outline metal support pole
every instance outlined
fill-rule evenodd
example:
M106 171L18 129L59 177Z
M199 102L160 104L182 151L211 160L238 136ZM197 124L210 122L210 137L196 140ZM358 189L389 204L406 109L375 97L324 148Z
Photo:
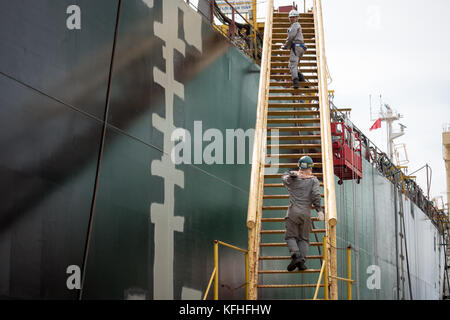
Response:
M329 290L328 285L328 253L327 242L327 238L325 235L323 238L323 254L324 274L324 299L327 300L329 299L328 290Z
M347 249L347 279L351 279L351 246L348 246ZM348 300L352 300L352 284L351 282L347 282L347 298Z
M210 20L211 24L214 24L214 1L216 0L210 0Z
M215 268L214 285L214 300L218 300L219 292L218 294L219 288L219 257L218 250L219 244L217 240L215 240L214 245L214 264Z

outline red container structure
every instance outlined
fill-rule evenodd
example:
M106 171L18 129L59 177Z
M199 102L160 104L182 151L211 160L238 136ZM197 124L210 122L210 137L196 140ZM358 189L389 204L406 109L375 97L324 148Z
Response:
M331 123L332 135L333 145L332 143L333 150L334 174L339 177L339 182L340 186L344 180L352 180L356 179L358 184L362 178L362 158L361 154L362 148L362 143L361 139L357 133L353 131L351 127L346 126L344 122L337 122L335 123Z

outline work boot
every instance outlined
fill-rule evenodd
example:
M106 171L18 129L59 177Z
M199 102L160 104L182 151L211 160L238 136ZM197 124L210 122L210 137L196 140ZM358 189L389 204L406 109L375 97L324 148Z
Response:
M298 89L299 87L299 80L298 78L294 78L293 81L293 87L294 89Z
M298 269L301 271L307 270L308 269L306 265L305 264L304 260L301 260L297 265Z
M298 70L299 81L302 82L306 82L306 81L303 74L299 71Z
M300 254L298 253L293 253L291 257L292 259L290 264L288 265L287 270L290 272L294 271L299 265L302 262L300 258Z

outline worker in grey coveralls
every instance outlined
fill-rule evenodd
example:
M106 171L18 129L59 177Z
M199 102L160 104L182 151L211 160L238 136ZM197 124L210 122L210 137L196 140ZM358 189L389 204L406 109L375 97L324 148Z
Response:
M297 266L299 270L307 270L305 263L307 254L309 249L309 236L312 229L311 211L313 206L318 211L319 220L324 220L324 215L321 209L321 201L320 184L317 178L312 175L313 160L308 156L304 156L299 161L299 171L288 171L282 175L282 180L289 193L290 198L290 202L285 219L286 227L285 237L292 260L288 267L288 271L294 271Z
M290 49L290 54L289 67L292 78L294 88L298 90L299 82L304 82L305 80L303 75L298 69L298 65L307 48L304 44L304 39L301 26L299 22L298 23L299 13L295 10L290 10L289 17L291 26L288 30L288 36L285 44L281 47L283 50Z

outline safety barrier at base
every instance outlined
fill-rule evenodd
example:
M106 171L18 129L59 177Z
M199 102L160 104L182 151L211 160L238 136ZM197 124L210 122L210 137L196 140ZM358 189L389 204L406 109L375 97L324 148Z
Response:
M247 301L249 297L248 292L248 279L249 275L248 268L248 250L243 249L229 244L221 241L215 240L214 243L214 268L209 281L207 288L203 297L203 300L206 300L207 297L212 284L214 281L213 299L218 301L219 297L219 245L225 246L230 248L241 252L245 254L245 276L246 298Z
M329 275L328 272L327 262L328 256L328 237L324 236L323 239L323 261L322 266L318 280L313 300L317 300L317 298L321 282L323 276L324 292L324 299L329 301L329 293L328 286L330 278L341 281L347 282L347 300L352 300L352 285L355 281L351 279L351 246L347 247L347 278L338 277Z

